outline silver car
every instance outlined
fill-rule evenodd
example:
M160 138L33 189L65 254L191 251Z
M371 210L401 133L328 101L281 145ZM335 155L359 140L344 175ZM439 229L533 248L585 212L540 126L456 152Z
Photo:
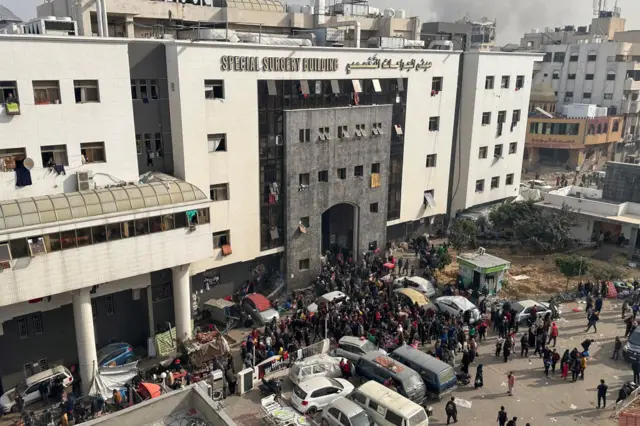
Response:
M352 336L345 336L341 338L335 351L335 356L345 358L351 361L355 364L360 358L364 354L377 351L385 355L388 354L383 349L379 349L377 345L366 339L362 339Z
M334 400L325 407L322 415L321 426L370 426L371 421L364 410L354 402L344 397L341 397Z

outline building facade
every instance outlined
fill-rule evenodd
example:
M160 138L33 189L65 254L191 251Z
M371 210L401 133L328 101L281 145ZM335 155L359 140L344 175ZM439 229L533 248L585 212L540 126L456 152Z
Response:
M460 128L454 151L454 169L451 175L451 185L449 190L451 214L479 205L488 204L518 195L523 156L526 127L526 116L529 105L531 86L530 71L535 61L541 58L539 54L482 52L473 51L464 53L464 66L459 114Z

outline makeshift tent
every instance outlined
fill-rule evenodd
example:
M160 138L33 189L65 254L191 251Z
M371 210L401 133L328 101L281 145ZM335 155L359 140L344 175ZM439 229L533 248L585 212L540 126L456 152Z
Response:
M122 366L110 367L100 367L96 375L95 376L89 392L90 395L101 395L105 400L111 398L113 390L120 390L124 388L125 384L135 377L138 374L137 361Z
M271 309L271 304L268 299L264 296L258 293L253 293L246 296L246 297L254 303L259 312L262 312Z
M156 384L145 382L140 382L136 388L136 392L140 395L143 400L148 400L160 396L163 392L161 386Z

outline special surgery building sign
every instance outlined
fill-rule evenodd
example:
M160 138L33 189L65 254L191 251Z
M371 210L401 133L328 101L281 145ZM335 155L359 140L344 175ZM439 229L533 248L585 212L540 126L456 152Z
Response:
M221 71L267 72L334 72L338 70L338 58L306 58L284 57L266 57L260 58L256 56L221 56Z

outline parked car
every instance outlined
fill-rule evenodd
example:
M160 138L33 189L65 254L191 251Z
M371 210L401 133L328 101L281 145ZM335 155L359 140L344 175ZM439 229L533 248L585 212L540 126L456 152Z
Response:
M531 315L532 309L536 305L536 316L544 318L547 313L551 311L548 304L543 302L538 302L531 300L523 300L511 303L511 308L516 311L516 321L520 324L525 324Z
M244 297L242 301L242 307L248 315L249 314L254 322L260 325L267 325L272 319L279 320L279 314L272 306L269 300L264 296L258 293L251 293Z
M399 288L394 291L400 300L401 299L404 303L412 306L417 303L419 307L426 307L431 305L431 303L427 297L422 293L418 291L411 288Z
M289 373L289 377L294 384L298 384L313 377L322 377L339 378L343 375L340 366L340 360L326 354L318 354L294 363L291 367Z
M348 380L320 377L316 377L304 381L294 387L291 397L292 406L301 413L312 415L326 407L326 406L339 397L345 397L351 394L355 388Z
M526 187L532 189L537 189L546 192L550 191L554 189L553 187L542 180L530 180L525 182Z
M347 295L340 291L334 291L332 292L326 293L321 296L317 298L315 302L310 304L307 309L310 313L314 313L318 312L318 307L323 304L327 304L331 302L335 302L336 306L340 306L342 302L350 300Z
M354 402L343 397L339 397L327 405L323 412L321 423L322 426L370 426L371 421L363 408Z
M107 366L112 367L126 364L131 361L135 357L132 346L127 343L121 342L119 343L112 343L102 348L97 352L98 366L102 367Z
M396 279L393 284L395 288L410 288L415 290L425 295L426 297L431 298L436 295L436 290L434 285L428 280L422 277L414 276L412 277L401 277Z
M383 355L388 354L382 349L378 348L378 346L372 342L366 339L353 336L343 336L339 341L335 353L335 357L345 358L351 361L355 364L362 356L370 352L377 352Z
M475 305L466 298L462 296L443 296L435 299L435 304L441 312L447 312L453 316L458 316L462 310L462 312L470 311L470 323L472 324L479 320L481 316L480 312Z
M623 347L623 356L626 361L630 362L634 360L640 360L640 328L636 328L629 336L627 341Z
M71 373L65 366L56 366L54 368L42 371L29 377L24 381L20 382L16 387L8 390L0 398L0 409L5 413L13 412L17 411L16 399L19 394L23 397L24 407L41 399L39 388L42 382L46 381L49 382L49 390L58 378L61 379L64 387L68 386L74 381Z

